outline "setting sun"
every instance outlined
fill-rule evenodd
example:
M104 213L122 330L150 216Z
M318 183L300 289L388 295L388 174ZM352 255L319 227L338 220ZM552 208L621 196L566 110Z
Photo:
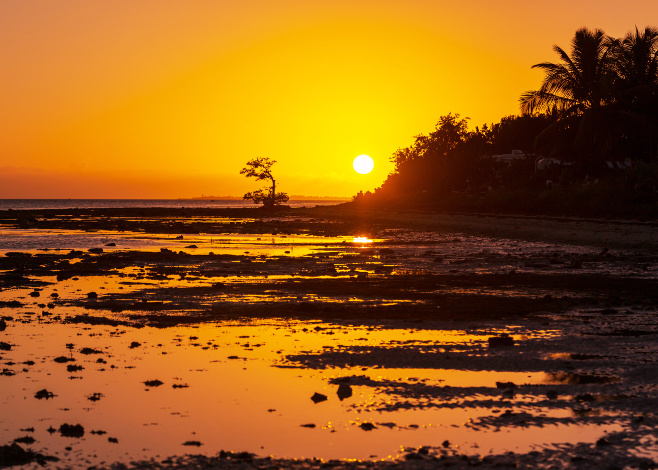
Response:
M364 154L356 157L353 162L353 167L356 172L362 174L368 174L373 170L374 166L374 160L369 156Z

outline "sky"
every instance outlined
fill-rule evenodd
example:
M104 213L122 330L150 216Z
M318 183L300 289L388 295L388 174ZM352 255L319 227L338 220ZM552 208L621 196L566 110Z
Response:
M350 196L379 187L393 168L389 160L395 150L411 145L414 136L432 131L440 116L452 112L468 118L472 128L518 113L518 96L539 86L543 75L530 67L542 61L556 61L554 43L568 50L573 33L580 27L599 28L617 38L633 28L658 24L658 3L654 0L552 0L520 1L368 0L2 0L0 10L0 198L174 198L206 195L239 196L261 186L238 173L248 160L263 156L278 161L272 169L279 189L295 196ZM351 161L361 153L373 157L376 169L366 176L354 172Z

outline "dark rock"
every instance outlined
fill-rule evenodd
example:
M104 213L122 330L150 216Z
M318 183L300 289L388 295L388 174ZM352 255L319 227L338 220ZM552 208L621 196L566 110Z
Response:
M28 294L32 297L40 297L40 292L35 290L35 291L30 292L30 294Z
M311 428L315 428L316 426L316 425L312 423L307 423L309 424L304 424L300 425L300 427Z
M59 296L59 294L55 292L51 293L50 297L54 298L58 298Z
M11 445L0 446L0 467L5 467L17 465L24 465L35 461L43 466L46 461L57 461L58 459L54 457L50 457L27 450L24 449L16 443L12 443Z
M98 354L102 354L102 351L95 349L87 347L80 349L80 353L85 355Z
M10 351L12 346L11 345L11 344L4 342L0 342L0 351Z
M87 399L94 402L100 400L100 399L105 396L102 393L96 392L88 396Z
M101 248L92 248L87 251L90 253L95 254L99 254L103 253L103 249Z
M116 243L115 242L111 242L106 244L103 246L110 247L115 247L116 245Z
M366 423L362 423L360 426L360 428L366 431L370 431L376 428L376 427L373 423L367 422Z
M58 363L62 363L71 362L75 361L75 359L64 356L59 356L54 359L54 362Z
M586 394L580 394L575 396L575 400L578 401L591 402L595 400L595 398L592 394L588 393L584 393Z
M513 338L508 335L507 333L503 333L503 334L496 336L488 338L489 347L507 347L514 346L514 342Z
M512 389L516 388L516 385L512 382L496 382L496 387L499 389Z
M50 399L55 397L54 393L46 389L42 389L35 393L35 398L38 399Z
M113 443L117 443L119 442L117 438L112 437L108 437L108 442Z
M14 439L14 442L18 443L29 444L27 445L32 444L37 441L32 437L30 436L26 436L22 437Z
M311 398L312 401L317 404L317 403L322 402L327 400L328 398L327 396L316 392Z
M552 399L557 399L559 395L558 391L554 390L548 390L546 393L547 398Z
M60 434L64 437L69 437L78 438L84 436L84 430L83 426L79 424L75 425L67 424L62 424L59 429Z
M194 249L199 247L198 246L193 244L191 245L189 245L184 248L190 249Z
M163 382L157 379L155 380L148 380L144 382L143 382L146 386L151 387L157 387L163 385Z
M79 365L75 365L69 364L71 365L67 365L67 372L76 372L84 369L84 367Z
M129 348L132 349L136 348L142 345L141 344L141 343L134 341L130 344Z
M96 299L98 298L98 294L97 293L92 291L92 292L87 293L87 298L90 299Z
M340 383L338 388L337 393L338 396L341 401L352 396L352 389L350 385L344 383Z
M0 331L4 331L5 330L7 325L5 321L2 319L0 319Z
M199 447L203 444L199 441L187 441L182 444L182 445L187 446L194 446Z

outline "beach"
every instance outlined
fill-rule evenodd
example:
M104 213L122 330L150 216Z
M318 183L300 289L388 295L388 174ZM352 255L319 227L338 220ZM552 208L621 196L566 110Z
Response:
M109 208L0 211L0 291L2 386L7 391L0 403L0 444L21 446L30 466L116 468L437 468L556 468L655 467L658 456L655 440L656 366L658 247L655 222L392 211L360 211L346 205L263 212L257 209Z

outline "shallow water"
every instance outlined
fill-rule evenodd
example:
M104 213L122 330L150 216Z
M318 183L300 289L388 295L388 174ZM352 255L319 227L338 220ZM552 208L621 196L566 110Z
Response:
M359 328L314 322L274 321L243 325L223 323L165 329L148 328L134 329L41 323L37 320L26 323L13 322L6 332L15 348L3 354L3 360L17 375L2 378L3 394L0 404L0 432L5 441L27 434L37 439L31 448L65 460L95 464L112 461L156 457L191 450L183 443L196 440L203 444L193 451L212 454L224 449L293 458L303 457L377 459L397 457L403 447L414 447L448 440L455 446L478 453L530 450L537 443L567 442L575 438L593 442L608 431L620 429L620 425L553 425L542 428L510 428L494 433L463 425L491 413L491 409L477 408L412 409L381 413L377 404L397 399L382 391L368 387L352 386L353 396L340 400L336 395L338 386L329 384L329 379L354 372L347 368L319 370L275 367L285 354L334 348L336 344L385 344L392 338L408 338L415 343L477 341L483 338L457 331L437 332ZM439 384L452 387L496 387L496 381L507 380L519 383L543 383L548 379L544 373L403 369L364 369L355 372L378 380ZM63 423L83 425L86 434L80 439L64 437L47 429L57 430ZM55 393L55 398L38 400L33 395L42 388ZM326 395L328 400L315 404L310 398L317 392ZM53 362L60 355L76 359L64 364ZM158 379L164 384L149 388L143 382ZM83 370L67 373L66 365L81 365ZM359 427L363 423L373 423L376 428L368 432ZM81 348L93 348L98 354L81 355ZM108 442L108 437L116 438L118 443ZM99 401L88 400L98 393ZM35 432L20 432L31 427ZM141 343L131 349L132 341Z
M633 413L610 410L585 396L598 390L569 378L612 376L607 394L630 393L618 370L605 367L607 348L634 365L656 351L652 343L632 338L613 347L594 335L617 320L617 310L594 323L595 308L545 314L537 320L513 322L479 322L454 326L404 322L381 325L283 319L208 322L199 325L164 328L71 324L61 322L80 315L126 321L140 310L123 312L81 307L76 302L95 291L101 299L119 294L135 302L165 299L157 315L164 315L173 297L162 297L161 290L207 288L218 283L235 289L190 293L197 311L230 304L251 306L255 317L266 304L331 303L378 306L424 303L409 296L401 299L389 292L370 292L364 283L360 295L341 292L287 292L278 282L353 280L366 273L369 279L387 279L405 273L470 276L478 274L536 273L540 274L595 273L650 279L658 274L655 259L638 265L638 253L617 251L606 257L599 255L600 248L441 234L388 231L379 238L365 239L358 233L340 236L249 234L205 234L186 236L109 232L3 230L0 234L0 254L16 250L39 255L102 247L104 255L83 254L67 261L71 266L113 253L179 251L200 256L192 261L169 257L127 266L109 266L106 270L62 280L51 274L30 277L46 284L40 287L11 287L0 290L0 301L19 300L23 306L0 308L0 316L12 317L0 340L12 344L11 351L0 351L0 388L0 444L29 435L37 441L28 448L61 458L61 465L80 461L90 465L188 453L216 454L219 450L245 451L264 456L369 459L397 458L408 448L445 445L445 449L474 454L522 452L562 443L596 442L601 436L626 429ZM570 289L517 285L512 275L499 285L459 283L430 285L438 293L544 297L571 295ZM488 349L488 337L508 333L519 345L512 354ZM641 329L654 326L656 312L645 306L633 317ZM57 430L64 423L85 427L81 438L64 437ZM353 395L341 400L337 394L340 380L349 380ZM36 399L35 394L43 388L57 395L51 399ZM580 349L590 340L600 357ZM546 391L560 390L560 399L547 400ZM313 403L314 393L326 394L327 400ZM53 361L60 356L76 359L65 364ZM144 383L155 379L164 382L156 387ZM238 289L252 285L261 287L260 291ZM85 356L82 347L99 351ZM569 265L572 259L584 260L583 264ZM614 305L620 312L633 306ZM646 442L648 454L656 443ZM210 252L230 258L211 258ZM67 366L83 366L68 372ZM403 288L413 293L414 284Z

